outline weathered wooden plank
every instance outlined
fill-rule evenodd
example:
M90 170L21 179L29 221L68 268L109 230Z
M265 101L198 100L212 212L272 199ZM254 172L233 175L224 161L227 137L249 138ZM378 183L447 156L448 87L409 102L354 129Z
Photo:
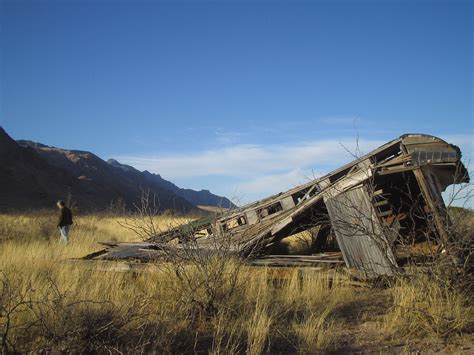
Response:
M376 212L364 187L360 187L345 192L339 195L326 200L326 204L336 236L347 266L358 269L367 276L392 274L393 270L396 266L395 258L385 236L382 234L383 229L377 216Z
M458 148L432 136L416 134L407 134L387 143L358 159L324 176L289 190L240 208L223 213L216 219L201 219L159 234L150 238L147 245L136 243L102 242L108 249L89 256L94 257L104 257L147 258L154 253L147 249L158 249L156 245L164 246L167 242L178 239L181 243L196 237L197 242L169 246L186 252L192 250L199 252L217 252L227 250L247 256L257 251L261 252L263 247L287 236L325 222L313 222L313 213L323 213L322 221L330 219L345 261L350 266L364 270L370 264L369 271L374 274L386 274L388 269L396 265L390 245L385 244L388 237L392 242L396 235L384 236L383 233L390 233L390 228L382 228L380 216L392 214L392 210L397 211L396 194L392 186L392 195L384 192L382 186L389 181L391 175L399 177L393 180L400 184L400 176L413 174L426 202L425 209L434 216L437 232L445 238L444 225L446 211L442 208L440 191L451 183L459 183L469 181L467 171L460 161L460 152ZM345 207L339 215L335 209L340 207L346 197L352 198L356 208L351 212ZM364 185L368 185L369 180L377 187L370 197L362 197L361 192ZM359 233L361 227L374 229L356 238L350 239ZM450 174L459 169L466 174L461 177L451 178ZM372 234L376 236L375 242L379 247L374 247L369 238ZM353 211L361 210L367 216L354 216ZM385 208L377 214L375 209L386 205L390 209L384 212ZM315 258L308 257L297 262L309 262ZM437 177L423 175L423 169ZM340 221L345 221L346 227L337 226ZM293 260L280 257L279 262ZM404 232L398 228L397 233Z

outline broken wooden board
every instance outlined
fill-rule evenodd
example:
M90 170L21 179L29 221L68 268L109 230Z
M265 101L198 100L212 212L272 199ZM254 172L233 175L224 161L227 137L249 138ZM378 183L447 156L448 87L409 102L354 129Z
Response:
M89 258L117 259L126 258L155 259L164 255L157 246L161 248L173 241L173 248L203 252L229 251L245 258L254 258L266 253L266 247L290 235L319 226L318 240L326 240L332 229L335 233L346 265L367 274L378 275L389 275L398 267L393 249L395 240L409 229L402 226L408 220L406 216L411 207L409 201L400 202L404 197L397 190L416 190L423 198L417 200L423 211L427 211L436 223L436 233L445 241L447 217L441 194L449 184L469 182L469 176L462 162L459 148L433 136L418 134L406 134L343 166L324 176L289 190L240 208L223 212L213 219L206 218L189 223L151 237L146 245L107 245L107 249L91 254ZM365 208L367 222L361 217L353 218L347 208L343 214L336 211L338 202L348 198L355 209ZM365 225L368 233L356 233L359 225ZM346 221L347 227L340 228L341 221Z
M340 266L344 265L344 260L342 259L342 255L330 256L323 254L318 255L266 255L247 260L247 263L254 266L281 267L318 267L323 268Z

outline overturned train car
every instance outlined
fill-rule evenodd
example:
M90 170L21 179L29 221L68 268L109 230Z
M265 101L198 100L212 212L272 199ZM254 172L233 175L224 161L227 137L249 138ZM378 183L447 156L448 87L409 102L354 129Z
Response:
M202 219L149 238L147 245L154 245L175 240L175 244L186 243L184 239L192 238L198 248L212 248L217 240L228 241L233 249L242 255L256 259L274 253L276 245L285 238L305 230L311 230L313 238L308 253L315 255L326 252L331 244L339 249L346 266L368 276L391 274L398 267L402 246L429 238L437 239L441 248L449 244L449 219L441 194L449 185L469 182L468 173L460 160L461 154L459 148L436 137L420 134L406 134L386 144L342 167L324 176L287 191L240 208L228 211L211 220ZM115 255L135 255L128 246L129 253L113 253L118 244L108 244L109 249L100 254L103 258L113 259Z

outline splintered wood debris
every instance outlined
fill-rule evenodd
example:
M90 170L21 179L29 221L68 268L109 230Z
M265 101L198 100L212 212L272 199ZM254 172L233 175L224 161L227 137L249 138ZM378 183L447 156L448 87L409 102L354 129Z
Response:
M396 254L398 241L412 238L414 244L422 233L417 231L428 230L443 243L448 243L449 236L447 229L449 221L441 193L450 185L469 182L469 176L461 160L461 153L458 147L432 136L420 134L407 134L385 144L371 152L324 176L297 187L243 207L219 213L213 218L204 218L153 236L143 243L102 242L107 248L85 257L85 259L119 260L128 259L152 260L168 258L171 251L190 256L195 253L228 253L238 255L255 265L280 266L309 266L342 263L366 276L389 275L399 266ZM304 255L274 255L287 237L303 231L312 231L309 246ZM424 212L424 218L413 218L414 209Z

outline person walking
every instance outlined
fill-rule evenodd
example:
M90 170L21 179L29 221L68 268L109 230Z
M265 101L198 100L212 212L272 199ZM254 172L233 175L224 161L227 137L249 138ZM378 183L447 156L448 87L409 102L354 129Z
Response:
M71 210L67 207L66 206L64 201L61 200L57 202L57 205L60 211L59 218L57 226L59 228L60 234L60 242L67 244L69 240L68 235L70 227L73 223Z

